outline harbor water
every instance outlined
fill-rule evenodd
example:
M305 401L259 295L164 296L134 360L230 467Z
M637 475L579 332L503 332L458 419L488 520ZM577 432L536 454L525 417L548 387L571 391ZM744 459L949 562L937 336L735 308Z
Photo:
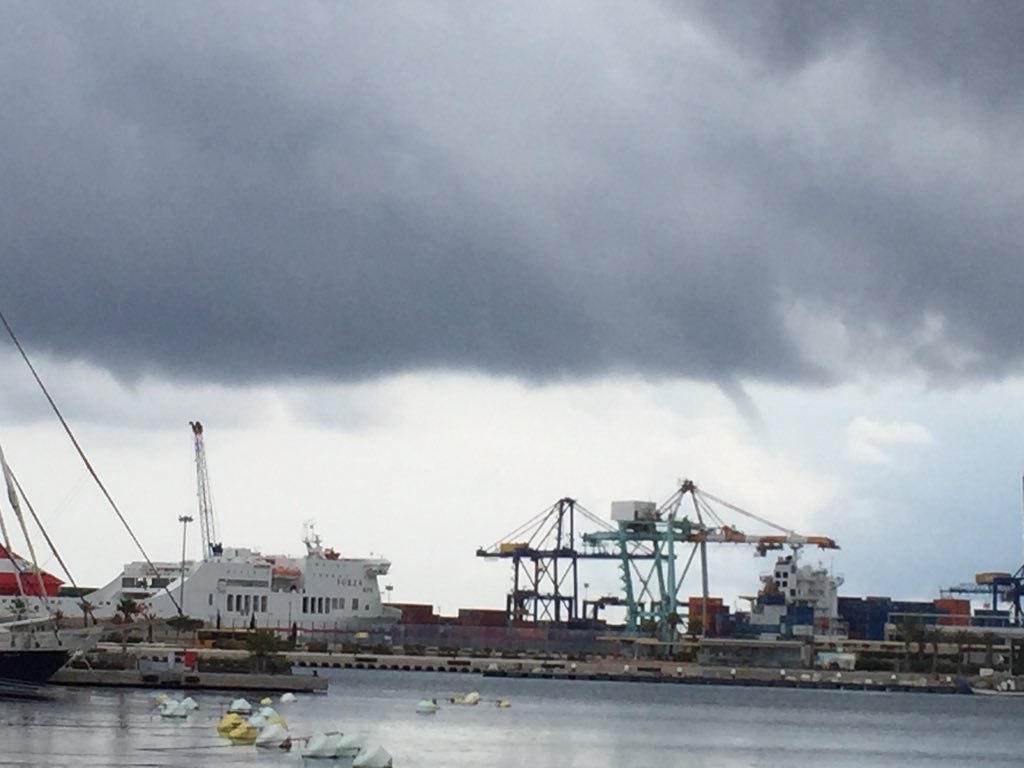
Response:
M274 704L297 737L317 731L359 730L391 751L396 768L512 767L559 768L632 768L678 766L693 768L773 767L860 768L867 766L1005 766L1021 764L1018 726L1024 716L1024 698L860 692L544 680L507 680L467 675L331 669L330 693L304 695L292 704ZM82 689L70 691L65 701L0 701L0 766L300 766L303 762L297 753L264 752L250 746L230 746L216 734L215 725L235 693L209 692L192 694L201 707L183 721L161 719L154 705L155 690ZM447 698L478 690L483 700L476 706L451 705ZM434 715L416 714L417 701L435 697L443 707ZM494 706L498 698L510 702L508 709Z

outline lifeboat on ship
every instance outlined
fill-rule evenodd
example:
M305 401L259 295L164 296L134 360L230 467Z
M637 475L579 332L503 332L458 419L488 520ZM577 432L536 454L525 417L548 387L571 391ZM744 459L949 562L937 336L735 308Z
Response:
M298 567L282 565L275 565L272 570L272 577L276 579L298 579L301 575L301 571Z

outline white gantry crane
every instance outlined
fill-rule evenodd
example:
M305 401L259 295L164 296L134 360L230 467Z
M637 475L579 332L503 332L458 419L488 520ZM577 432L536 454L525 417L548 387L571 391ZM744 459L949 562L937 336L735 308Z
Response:
M197 494L200 518L203 558L221 555L223 548L217 537L203 437L203 427L200 421L190 422L194 438L195 458L197 477Z

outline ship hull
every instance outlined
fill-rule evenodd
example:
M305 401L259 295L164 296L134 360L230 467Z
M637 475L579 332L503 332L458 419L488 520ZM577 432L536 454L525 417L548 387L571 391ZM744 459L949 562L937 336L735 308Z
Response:
M50 679L67 661L69 657L69 651L65 649L29 649L27 650L0 650L0 679L6 679L30 682L44 682Z

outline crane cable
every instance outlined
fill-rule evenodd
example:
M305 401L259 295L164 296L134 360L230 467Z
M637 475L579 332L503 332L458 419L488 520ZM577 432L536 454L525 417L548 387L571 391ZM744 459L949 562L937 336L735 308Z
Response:
M60 410L51 396L3 313L0 311L0 320L61 424L91 476L94 480L142 555L154 575L159 573L123 514L94 469ZM168 589L167 593L178 612L181 613L181 607Z

